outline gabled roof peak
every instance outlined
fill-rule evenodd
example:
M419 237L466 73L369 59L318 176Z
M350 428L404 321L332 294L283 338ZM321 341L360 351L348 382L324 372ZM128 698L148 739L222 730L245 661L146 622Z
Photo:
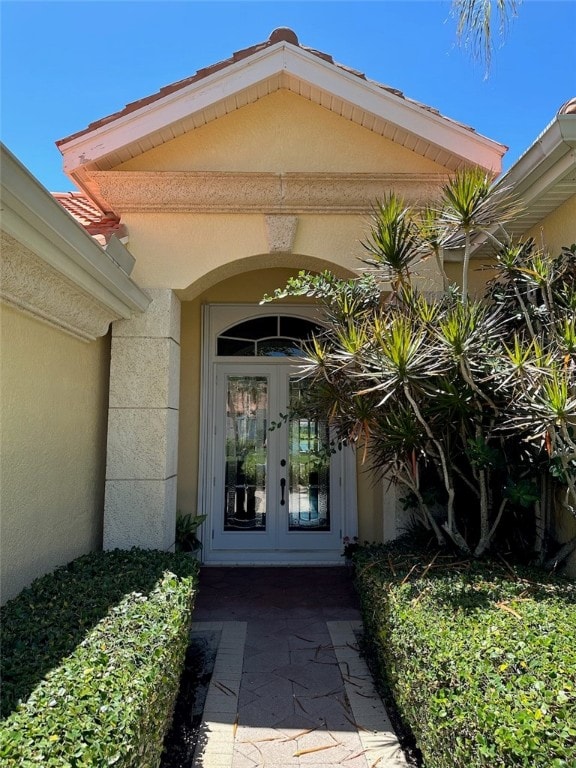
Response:
M452 170L467 164L477 164L493 172L499 172L505 147L476 133L473 129L440 114L437 110L407 98L401 91L368 79L364 73L335 62L331 55L302 45L294 31L285 26L273 30L267 40L235 52L228 58L198 70L195 74L162 88L157 92L127 105L117 112L92 123L86 128L57 142L65 161L65 171L83 190L88 191L87 176L93 171L107 171L134 157L280 90L287 90Z
M58 147L108 124L137 110L198 82L212 75L279 43L286 43L307 52L320 59L362 79L366 80L365 74L346 66L336 63L331 55L300 44L298 37L294 31L287 27L278 27L272 31L267 40L233 52L231 56L227 58L201 68L192 75L162 87L155 93L127 104L123 108L112 114L92 122L85 128L78 131L55 142ZM403 92L378 83L373 84L403 98ZM432 109L423 105L418 105L426 109Z
M567 101L562 105L558 111L558 115L576 114L576 96Z

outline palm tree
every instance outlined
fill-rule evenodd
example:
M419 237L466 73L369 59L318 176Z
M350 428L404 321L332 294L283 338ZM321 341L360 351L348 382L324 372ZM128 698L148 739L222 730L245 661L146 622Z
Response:
M506 33L511 20L516 17L518 8L522 0L453 0L452 7L452 14L457 18L457 34L459 42L471 50L472 57L485 64L485 77L488 76L494 44L494 23L493 14L495 5L497 13L498 34L502 38Z

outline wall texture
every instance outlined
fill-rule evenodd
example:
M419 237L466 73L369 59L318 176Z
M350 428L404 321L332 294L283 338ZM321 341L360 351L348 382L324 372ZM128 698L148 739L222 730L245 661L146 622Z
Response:
M130 251L137 257L133 277L140 285L183 291L215 269L224 270L218 280L238 273L235 265L243 259L261 259L251 269L286 266L285 254L272 243L267 220L272 213L277 219L295 218L293 242L283 251L298 255L298 268L314 268L306 260L322 259L337 267L355 270L365 252L360 243L368 229L368 217L374 201L394 188L412 202L430 199L444 183L448 173L447 168L287 91L279 91L115 167L109 172L96 173L98 183L130 232ZM431 280L433 266L428 262L422 267L423 279Z
M527 232L524 239L530 237L534 238L537 246L546 247L552 255L558 255L562 246L569 246L576 241L576 195L566 201L537 225Z
M446 174L446 169L434 162L291 92L278 91L194 130L115 167L120 171L151 169L162 171L268 171L272 169L285 173L300 171L367 173L383 172L404 174L418 172Z
M201 344L201 308L206 303L257 303L264 293L284 284L288 275L303 269L318 271L327 268L347 276L364 267L358 259L366 255L361 243L366 236L374 203L393 189L412 203L430 201L446 181L448 169L296 94L280 90L107 170L91 171L93 183L126 225L130 238L129 248L136 259L133 279L149 289L172 289L182 302L180 409L177 509L182 513L196 513L198 489ZM387 493L360 467L358 489L360 538L372 540L391 534L396 525L395 494ZM419 266L419 282L434 290L441 284L432 259Z
M109 351L108 336L86 344L5 305L0 310L1 345L0 392L2 420L0 426L2 462L0 468L0 581L2 603L13 597L35 578L101 545L105 458L105 440L108 393Z
M395 187L412 202L429 200L445 182L448 169L289 92L277 92L139 156L97 176L101 188L108 190L130 233L130 249L136 258L134 279L143 286L174 289L182 303L180 420L177 505L180 513L196 513L198 488L201 344L201 307L205 303L259 302L263 294L285 284L287 277L301 269L319 271L327 268L348 276L365 266L358 259L366 254L361 244L368 231L371 205ZM360 466L358 474L359 530L361 539L377 540L392 533L396 525L395 499ZM431 259L420 267L420 280L434 288L440 284ZM280 174L284 198L276 199L278 179L270 180L265 174ZM309 179L282 176L316 173L313 190L307 186ZM162 206L157 185L163 185L168 203ZM206 173L196 182L185 174ZM189 194L176 194L189 184ZM230 174L246 174L239 179Z

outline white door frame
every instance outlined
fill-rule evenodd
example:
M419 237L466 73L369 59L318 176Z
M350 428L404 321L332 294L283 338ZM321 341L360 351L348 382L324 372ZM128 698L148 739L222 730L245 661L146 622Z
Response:
M198 514L207 514L208 518L201 531L203 544L202 558L207 564L279 565L302 564L318 565L327 564L343 564L341 539L345 536L354 537L357 532L356 462L353 449L345 449L336 454L335 461L341 465L336 468L335 477L339 477L339 482L331 490L335 513L334 524L337 528L337 538L333 549L326 550L313 548L313 539L302 541L302 547L288 550L274 549L232 549L216 548L213 536L217 512L214 508L215 478L213 471L215 464L214 416L215 410L213 400L215 395L216 367L226 363L241 366L248 372L252 363L256 372L257 366L285 365L286 361L270 358L216 357L216 341L219 334L227 328L245 320L266 315L290 315L318 322L318 309L310 305L296 305L210 304L203 307L202 358L199 479L198 492Z

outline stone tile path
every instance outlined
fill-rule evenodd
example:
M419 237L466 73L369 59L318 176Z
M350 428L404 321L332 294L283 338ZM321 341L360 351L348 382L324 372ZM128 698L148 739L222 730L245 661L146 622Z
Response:
M365 768L394 768L407 765L370 675L358 651L355 632L361 629L358 603L346 568L296 568L205 568L202 572L199 596L194 613L194 630L221 630L221 640L205 707L203 724L194 762L198 768L242 768L294 766Z

